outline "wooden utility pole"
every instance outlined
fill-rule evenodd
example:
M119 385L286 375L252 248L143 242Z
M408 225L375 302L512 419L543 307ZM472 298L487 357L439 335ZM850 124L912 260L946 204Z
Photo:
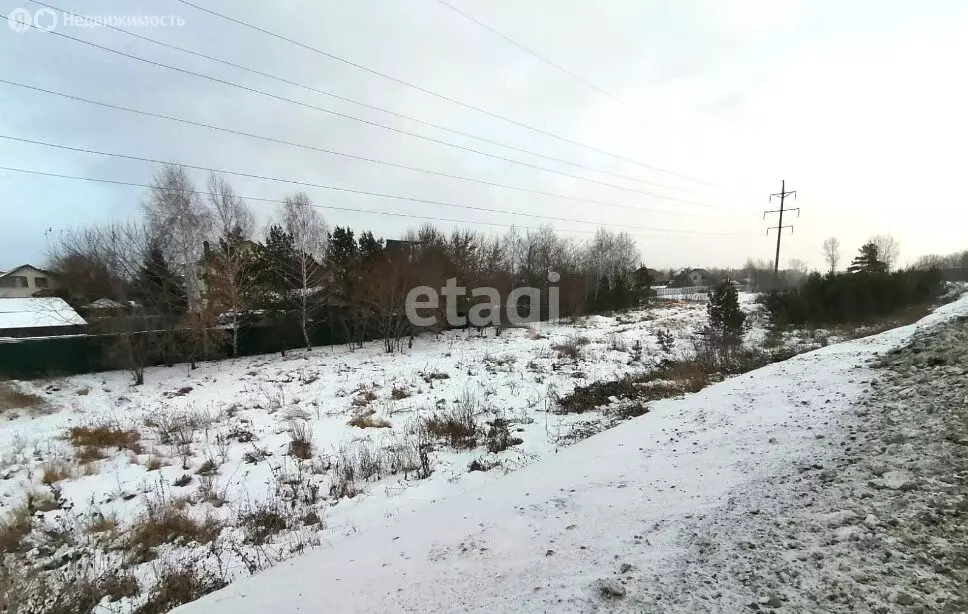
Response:
M796 191L787 192L785 189L785 180L781 180L781 193L775 193L770 195L770 203L774 197L779 197L780 201L780 208L777 210L764 211L763 218L765 220L767 214L778 213L779 215L778 225L775 227L768 227L766 231L768 236L770 230L774 229L777 230L777 238L775 260L774 265L773 288L775 292L778 288L778 277L782 232L784 228L788 228L793 232L793 225L783 226L783 216L785 211L796 211L799 218L799 208L785 209L785 198L792 195L796 199Z

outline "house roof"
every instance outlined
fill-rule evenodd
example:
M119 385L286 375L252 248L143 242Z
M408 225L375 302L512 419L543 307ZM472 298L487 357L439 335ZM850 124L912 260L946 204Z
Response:
M0 329L12 329L84 325L86 321L61 298L0 298Z
M49 272L43 269L34 266L29 264L24 264L13 268L5 272L0 272L0 277L4 277L25 268L29 268L44 274L50 274Z
M122 309L126 306L119 302L106 298L100 298L85 306L86 309Z

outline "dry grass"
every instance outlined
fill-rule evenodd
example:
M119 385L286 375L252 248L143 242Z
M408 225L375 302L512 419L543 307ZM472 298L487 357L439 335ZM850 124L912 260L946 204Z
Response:
M287 430L290 437L289 450L289 455L304 460L312 458L313 454L312 431L307 421L293 420L288 423Z
M69 430L68 439L77 449L92 448L115 448L119 450L126 449L138 454L142 453L141 438L140 433L134 429L124 429L112 424L100 424L102 425L73 427Z
M281 506L273 502L262 502L241 513L239 517L240 525L244 529L247 543L258 546L264 545L275 535L289 528L289 517Z
M32 526L31 514L27 504L24 503L13 510L4 518L0 522L0 553L11 553L19 551L22 546L24 538L30 533Z
M229 583L220 576L189 563L183 567L165 569L160 574L146 602L134 610L132 614L165 614L178 606L194 601L207 594L225 587Z
M529 340L541 340L547 337L536 328L528 328L526 335Z
M67 461L60 460L46 462L42 467L43 471L41 478L41 483L48 486L60 481L73 477L74 472L73 468Z
M134 561L139 563L155 559L155 548L167 543L182 544L192 543L208 544L216 538L223 527L221 521L209 516L202 520L194 519L186 512L186 500L177 500L165 503L150 503L145 514L133 525L133 529L128 535L126 546L130 551Z
M476 446L477 438L480 428L477 422L474 412L476 404L472 398L465 396L452 409L435 413L423 419L421 426L422 432L430 439L444 440L449 446L458 449L468 449Z
M112 514L108 515L98 514L87 526L87 531L94 534L113 533L118 529L119 522L117 516Z
M372 390L366 389L361 391L351 400L351 405L355 407L365 407L378 398L377 394Z
M443 372L437 371L430 372L425 372L420 374L425 383L430 384L437 380L445 380L450 378L449 374Z
M0 412L11 410L20 410L24 409L33 410L42 410L48 407L47 401L40 396L30 393L26 393L18 389L11 382L0 382Z
M372 413L363 414L355 416L346 423L350 426L364 429L369 428L391 428L392 424L388 421L384 419L374 417Z
M589 338L577 335L572 335L562 342L553 346L553 348L557 353L559 358L565 358L578 361L581 357L583 347L589 344Z
M640 415L647 410L640 403L699 391L710 383L713 374L702 361L688 360L668 363L656 370L643 374L625 377L617 380L598 382L578 387L570 394L558 400L559 413L581 413L594 410L610 403L612 397L625 401L633 401L639 405L632 415Z

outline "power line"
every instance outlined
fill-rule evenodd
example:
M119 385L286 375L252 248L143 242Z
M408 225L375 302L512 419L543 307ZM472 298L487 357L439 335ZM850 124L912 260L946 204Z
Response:
M316 208L333 210L429 220L471 224L480 224L512 228L522 228L540 231L540 227L523 226L486 221L475 221L441 217L437 216L426 216L404 213L345 207L333 205L320 205L314 203L310 205ZM173 190L162 186L156 186L149 184L63 174L4 166L0 166L0 171L8 171L54 178L154 189ZM657 229L646 229L655 231L693 233L693 234L731 236L729 233L710 233L689 230ZM240 199L260 202L279 203L285 203L285 200L260 197L238 195ZM200 195L219 196L215 192L192 190L187 192ZM585 233L596 232L591 230L566 229L561 232ZM592 224L598 223L575 220L579 223ZM675 238L700 238L685 235ZM557 221L569 221L559 218L547 218ZM657 236L655 235L637 234L634 236Z
M144 157L70 146L0 134L1 139L83 153L164 165L174 165L197 170L270 181L356 194L413 202L453 207L492 213L504 213L523 216L544 217L539 215L493 209L470 205L377 192L356 189L241 172ZM708 215L689 212L667 212L660 209L655 212L687 216L709 217ZM637 207L623 207L634 210L644 210ZM549 218L567 221L563 218Z
M687 180L719 188L724 187L719 184L652 165L598 148L521 122L420 86L410 82L330 53L255 25L198 5L188 0L177 0L181 3L198 10L300 47L352 67L419 91L426 94L462 107L552 138L557 140L648 169Z
M618 178L668 189L694 193L696 190L660 183L591 166L540 153L462 131L400 113L381 107L356 100L324 90L213 56L161 41L105 23L97 22L101 26L144 41L241 70L336 99L454 134L529 155ZM28 0L33 3L71 16L89 21L94 21L89 17L77 14L37 0ZM87 44L94 44L62 34L66 38Z
M701 207L717 209L727 209L718 206L667 196L552 169L498 155L397 128L281 96L241 84L155 61L54 31L47 33L121 56L159 67L218 83L277 100L329 114L338 117L453 148L525 167L603 186L665 200Z
M411 166L327 149L320 147L213 125L177 117L160 114L103 102L65 93L0 78L1 83L110 109L123 111L144 116L152 117L236 135L318 152L350 159L437 176L528 193L537 194L580 202L626 208L631 206L611 202L572 196L484 180ZM630 207L634 209L641 209L638 207Z
M489 25L479 20L468 13L461 10L445 0L436 0L437 2L469 21L481 27L519 49L561 72L571 78L605 96L627 108L642 114L641 110L570 70L529 48L513 39Z

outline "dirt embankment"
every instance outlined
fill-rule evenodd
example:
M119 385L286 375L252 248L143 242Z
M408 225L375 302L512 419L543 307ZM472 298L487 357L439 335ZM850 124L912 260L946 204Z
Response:
M826 452L776 480L769 497L738 497L689 531L687 562L666 580L657 577L658 611L891 612L957 613L968 611L968 317L964 317L916 334L908 345L877 358L867 394L851 411L817 424L816 437Z

